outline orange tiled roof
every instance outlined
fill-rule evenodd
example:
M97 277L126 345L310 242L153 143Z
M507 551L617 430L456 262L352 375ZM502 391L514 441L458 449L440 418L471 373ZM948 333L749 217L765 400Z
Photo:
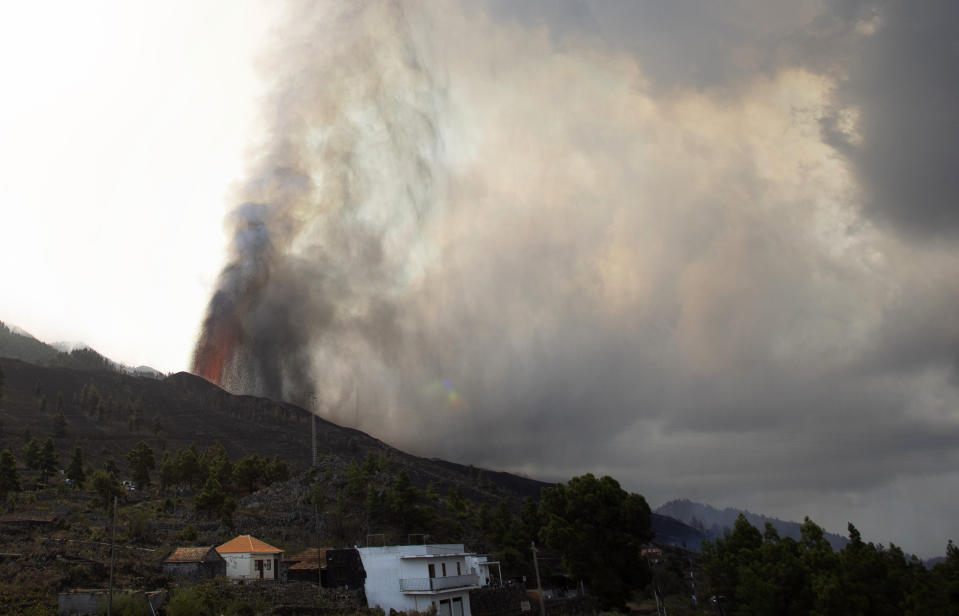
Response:
M281 553L284 551L248 535L241 535L215 548L219 554L232 553Z
M166 563L179 563L202 562L207 553L212 549L212 546L204 547L179 547L162 562Z

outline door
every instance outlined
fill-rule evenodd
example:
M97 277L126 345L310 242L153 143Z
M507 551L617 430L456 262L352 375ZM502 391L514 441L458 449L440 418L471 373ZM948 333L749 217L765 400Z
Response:
M264 578L264 564L263 560L255 560L255 567L257 572L257 576L260 580Z
M439 608L437 612L437 616L452 616L450 606L450 599L442 599L439 603Z
M463 603L462 598L452 598L452 616L464 616L463 607Z

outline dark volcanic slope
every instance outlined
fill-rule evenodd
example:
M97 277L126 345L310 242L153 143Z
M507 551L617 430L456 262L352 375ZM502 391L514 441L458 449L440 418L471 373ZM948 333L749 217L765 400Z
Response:
M264 456L276 455L301 468L310 464L310 413L299 407L262 398L233 395L195 375L180 372L162 380L113 372L39 366L14 359L0 358L0 366L6 374L5 396L0 405L0 449L9 448L18 455L28 435L42 439L54 435L63 466L76 443L83 445L85 461L99 465L110 456L123 466L126 454L142 439L154 449L159 459L164 450L178 450L195 443L201 449L220 441L233 459L255 453ZM358 430L347 428L317 418L318 456L330 455L360 461L369 453L387 456L402 463L414 484L423 488L431 481L441 487L459 485L463 495L477 502L491 502L501 498L538 498L542 488L551 484L520 476L406 454ZM677 520L653 514L653 529L659 541L698 549L703 534ZM55 423L59 398L66 425L58 435Z
M39 366L13 359L0 358L0 364L6 375L6 394L0 406L0 448L9 448L19 455L27 434L42 439L55 434L62 465L76 442L82 444L87 462L101 463L109 456L122 463L127 452L140 440L146 441L160 457L163 450L178 450L193 443L202 448L220 441L233 459L254 453L264 456L277 455L300 468L310 464L310 413L302 408L261 398L232 395L198 376L178 372L164 380L132 376L115 372ZM386 455L404 463L414 484L422 487L431 481L446 485L461 484L465 495L480 501L491 500L506 492L514 497L538 496L540 489L548 484L527 478L408 455L358 430L342 427L317 418L318 456L332 455L361 460L369 453ZM62 412L67 422L64 431L56 436L57 399L62 399ZM482 489L472 480L482 475Z

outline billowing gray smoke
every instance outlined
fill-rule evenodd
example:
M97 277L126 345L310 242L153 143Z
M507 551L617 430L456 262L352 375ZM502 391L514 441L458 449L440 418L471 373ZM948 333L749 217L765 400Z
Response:
M271 105L270 131L250 180L237 195L242 204L231 214L230 225L235 229L231 261L221 275L194 358L194 371L232 390L303 402L315 390L326 400L357 379L352 362L342 360L357 352L355 345L368 346L386 354L399 338L397 297L416 265L416 252L423 225L435 209L442 146L436 124L442 111L444 94L416 14L411 15L397 2L351 2L295 8L271 69L279 76Z
M948 497L958 485L959 453L957 372L959 251L955 246L955 148L946 130L956 81L939 50L956 50L946 27L955 2L924 2L925 18L910 21L908 4L722 2L420 2L294 3L264 71L276 81L265 122L270 127L229 220L235 239L197 347L195 370L231 389L302 402L315 390L321 413L415 452L560 479L586 471L612 474L654 502L679 495L796 518L809 514L835 531L851 520L874 538L940 551L959 509ZM887 76L876 58L901 59Z

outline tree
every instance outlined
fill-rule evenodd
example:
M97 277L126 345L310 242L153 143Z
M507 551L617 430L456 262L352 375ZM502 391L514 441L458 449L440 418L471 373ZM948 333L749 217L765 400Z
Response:
M367 480L365 475L359 464L354 460L350 460L347 469L347 493L354 498L358 498L363 495L366 487Z
M771 524L767 523L763 534L749 523L745 515L740 514L731 533L713 543L705 542L703 546L704 569L711 583L710 595L723 598L722 608L725 612L748 615L777 614L797 616L811 613L813 600L811 581L803 564L800 544L791 538L781 539ZM814 529L808 526L809 536L815 535ZM818 545L817 540L809 545Z
M607 476L597 479L591 474L572 478L567 485L561 484L543 490L539 511L545 524L542 534L547 546L560 552L565 566L572 575L588 584L604 609L616 608L622 610L632 590L642 588L650 579L649 571L641 555L642 546L652 540L650 508L642 496L624 491L616 480Z
M235 465L234 476L237 483L239 485L248 492L252 493L258 485L263 474L263 463L261 458L257 454L253 454L243 458Z
M161 491L165 492L169 488L180 481L179 471L176 459L170 456L169 452L165 452L164 456L159 468L158 475Z
M2 365L0 365L0 409L4 408L3 407L3 403L5 394L5 374L3 370Z
M212 475L207 481L202 491L196 497L194 503L195 509L200 512L206 513L208 517L211 517L219 511L226 498L221 485Z
M265 466L264 473L266 482L269 484L285 481L290 478L290 472L289 467L286 461L281 459L276 454Z
M58 457L56 454L55 444L52 437L48 437L45 441L40 451L40 455L38 461L38 468L41 472L41 482L46 483L48 475L56 473L58 464Z
M234 530L233 514L237 508L237 501L231 496L226 496L220 506L219 511L221 522L223 525L232 531Z
M462 519L466 514L466 503L462 496L462 494L458 484L452 487L447 493L446 506L449 511L455 514Z
M40 443L33 437L29 437L22 450L22 454L25 467L32 470L38 469L40 465L41 447Z
M189 447L178 452L175 459L176 475L176 483L185 483L195 488L199 488L206 479L206 474L202 468L199 455L195 445L191 444Z
M155 459L153 451L144 441L140 441L126 456L133 470L133 480L138 490L145 488L150 484L150 472L155 469Z
M114 498L123 496L123 488L115 476L106 470L97 470L93 475L91 479L92 488L97 496L96 503L105 511L109 511Z
M66 470L66 477L72 482L75 489L82 489L84 483L86 478L83 468L82 447L77 445L71 458L70 464Z
M8 492L18 492L22 490L16 466L16 460L10 449L5 449L0 455L0 500L5 500Z
M206 470L207 477L213 477L219 482L221 486L229 484L233 477L234 467L225 449L221 443L217 442L205 451L202 458L201 464Z
M419 492L412 485L405 469L401 469L389 489L387 500L391 513L396 517L401 526L408 529L416 523L418 511L416 506L419 498Z

